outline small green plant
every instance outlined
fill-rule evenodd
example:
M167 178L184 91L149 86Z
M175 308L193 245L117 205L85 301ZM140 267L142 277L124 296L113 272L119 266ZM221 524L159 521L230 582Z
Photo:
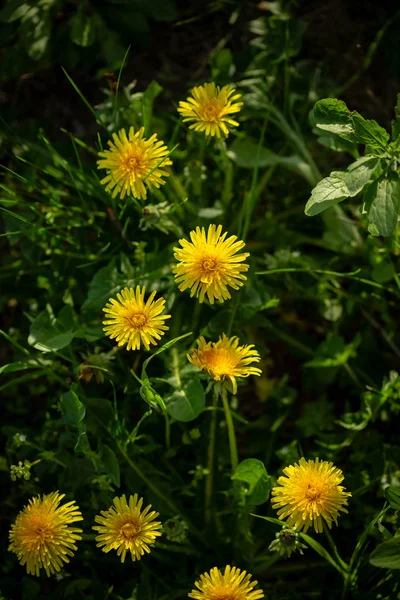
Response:
M321 143L336 151L348 151L356 160L344 171L334 171L315 186L304 210L308 216L316 215L348 198L354 197L363 192L362 214L367 214L369 223L368 230L372 235L391 236L395 230L400 212L400 175L398 171L400 156L400 94L398 100L395 110L395 118L392 124L392 132L391 141L389 133L374 120L366 120L356 111L350 111L344 102L336 99L325 99L317 102L310 114L310 120ZM364 155L359 156L359 145L365 146Z

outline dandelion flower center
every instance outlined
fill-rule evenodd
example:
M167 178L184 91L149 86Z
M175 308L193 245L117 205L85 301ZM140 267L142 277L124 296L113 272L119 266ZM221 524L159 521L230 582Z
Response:
M122 526L121 529L121 533L123 537L127 540L133 540L137 538L140 533L141 530L139 525L137 521L133 522L129 522Z
M208 364L210 369L212 369L215 379L218 380L229 375L235 367L237 363L237 359L235 353L223 348L216 348L203 352L203 361Z
M216 271L219 264L218 260L214 258L206 258L202 261L201 266L201 268L208 272L211 272Z
M309 484L307 484L307 489L305 492L305 496L308 500L313 501L317 501L321 499L322 494L323 490L318 486Z
M147 318L145 314L141 312L137 312L139 313L134 313L127 317L128 322L133 328L138 330L143 329L147 322Z
M277 486L272 489L273 503L273 508L277 508L279 518L286 519L289 527L295 527L299 531L304 528L305 533L312 524L317 534L323 531L323 519L331 529L333 521L337 524L339 512L346 512L347 499L352 493L345 492L345 488L340 485L344 478L341 470L333 466L331 462L312 460L307 461L302 457L299 463L288 467L283 470L285 476L278 477Z
M144 175L148 167L148 161L133 151L130 155L129 152L121 161L121 166L127 176L135 175L139 177Z
M220 117L222 109L222 105L214 100L212 100L199 109L199 115L203 120L211 122L216 123Z
M173 271L180 290L183 291L189 288L192 296L197 295L202 303L206 295L212 305L215 297L220 303L231 297L227 287L229 286L236 290L243 285L243 281L247 279L243 273L249 269L248 264L242 264L250 254L246 253L237 253L246 245L235 236L227 237L227 232L222 233L222 226L210 225L206 234L204 228L198 228L190 233L190 242L184 239L179 240L181 248L174 248L174 255L178 262Z
M236 393L237 389L236 377L247 377L251 375L261 375L261 369L249 365L254 362L258 362L260 357L253 345L243 346L239 346L239 341L237 337L228 338L224 333L221 338L216 342L206 342L205 337L200 337L197 343L199 348L191 350L187 357L190 362L202 370L206 372L216 381L223 381L227 380L231 381L233 393Z
M119 346L127 345L128 350L137 350L143 345L148 350L151 344L156 345L168 328L164 323L171 316L162 314L165 306L165 298L154 299L157 292L153 291L146 303L144 300L145 290L138 285L135 290L131 288L125 288L117 295L117 299L111 298L108 303L103 309L107 318L103 323L105 332L111 339L115 338Z

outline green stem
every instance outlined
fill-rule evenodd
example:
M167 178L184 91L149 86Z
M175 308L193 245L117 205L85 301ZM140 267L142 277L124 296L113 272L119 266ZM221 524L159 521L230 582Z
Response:
M218 386L214 386L213 395L213 401L210 424L207 459L207 474L205 484L205 523L209 524L211 520L211 508L213 492L213 473L214 465L215 445L216 437L217 415L217 409L216 411L219 393Z
M164 410L165 426L165 434L166 446L167 450L169 450L171 446L171 429L169 417L167 412L165 411Z
M329 544L332 549L334 554L343 570L347 572L349 570L349 566L340 556L335 543L326 524L324 522L323 528Z
M235 431L231 411L227 397L226 387L223 385L221 388L221 394L224 410L228 431L229 446L232 471L234 474L238 465L238 457Z
M122 447L120 443L118 443L118 448L121 454L130 467L142 480L154 494L158 496L163 503L170 508L173 513L177 514L187 521L186 517L182 513L172 500L167 497L163 493L143 472L130 458Z
M243 226L241 234L241 238L244 242L246 239L252 216L257 201L256 190L258 179L258 174L259 170L258 163L259 155L264 142L264 138L268 120L265 119L261 132L256 154L256 165L253 170L251 188L248 194L245 195L245 200L242 211Z
M176 347L171 348L172 360L172 370L176 381L177 387L177 388L181 388L181 380L179 368L179 359L178 352Z

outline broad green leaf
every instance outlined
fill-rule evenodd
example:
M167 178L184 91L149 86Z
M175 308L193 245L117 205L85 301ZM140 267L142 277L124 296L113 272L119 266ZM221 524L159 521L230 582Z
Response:
M280 165L296 173L304 178L311 184L315 181L310 165L297 155L291 156L281 156L266 148L260 147L257 141L249 137L243 138L237 138L230 147L227 153L228 157L236 164L241 167L250 169L266 167L267 166Z
M118 461L116 456L113 450L107 445L102 445L102 463L105 471L110 478L113 483L118 487L120 487L120 469Z
M69 24L70 26L70 37L72 42L79 46L86 47L91 46L95 42L96 34L95 30L96 20L92 15L88 15L82 10L81 10L71 17Z
M370 563L375 567L391 569L400 569L400 537L397 537L378 545L370 556Z
M325 124L345 124L350 122L350 112L346 105L343 101L333 98L328 98L317 101L312 110L310 116L310 120L314 125Z
M384 491L385 497L393 509L398 510L400 509L400 486L389 485Z
M332 172L330 176L322 179L312 191L311 196L306 205L305 210L305 214L308 216L314 216L335 205L349 197L349 191L344 180L344 172Z
M310 121L313 126L326 133L332 136L336 136L352 143L356 141L354 128L351 122L351 113L344 102L336 99L328 98L317 102L310 114Z
M397 173L393 173L388 177L381 177L370 185L365 196L365 202L367 207L369 222L368 230L373 235L377 235L390 236L396 228L400 211L400 178Z
M357 144L349 141L338 135L327 132L322 131L316 127L312 129L314 134L318 135L318 142L322 145L328 148L337 152L347 152L357 159L358 155Z
M392 121L392 137L393 141L395 141L399 138L400 134L400 92L397 96L397 103L395 107L395 120Z
M269 149L259 146L258 142L252 138L248 137L237 137L227 152L228 157L240 167L252 169L258 167L264 167L279 164L281 157Z
M182 389L176 391L165 399L167 411L169 415L178 421L185 422L191 421L198 417L203 410L205 405L205 396L204 389L201 383L198 379L194 378L184 385Z
M86 412L85 406L83 404L79 399L75 392L71 390L61 395L60 402L64 417L65 423L72 425L78 426L80 422L84 419Z
M383 151L386 150L390 137L387 131L383 128L374 120L365 120L357 111L353 111L351 116L351 120L355 131L358 142L371 148Z
M259 460L250 458L243 461L238 465L235 472L231 478L244 484L247 491L247 504L256 505L262 504L268 500L272 485L270 476L268 474L263 463Z
M349 196L353 197L359 193L365 186L380 163L380 159L376 157L364 156L349 166L345 175L344 180L349 191Z
M349 197L353 197L359 193L367 183L380 163L380 159L376 157L366 156L359 159L350 165L346 172L332 172L330 176L320 181L312 191L311 197L306 204L305 213L309 216L314 216Z
M55 318L49 306L35 318L30 327L30 333L28 339L28 343L37 349L43 352L56 351L60 350L68 346L71 342L78 328L76 324L76 316L71 306L67 305L62 308L57 318Z

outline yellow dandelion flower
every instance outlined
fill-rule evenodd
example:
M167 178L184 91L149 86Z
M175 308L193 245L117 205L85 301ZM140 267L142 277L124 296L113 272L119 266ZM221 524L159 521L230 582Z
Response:
M165 305L165 298L160 298L154 302L156 291L152 292L146 303L144 301L145 287L137 286L135 291L131 288L124 288L117 296L117 300L111 297L108 304L102 309L106 314L107 320L103 321L104 331L111 339L115 338L119 346L127 345L127 350L139 350L142 343L148 351L151 343L155 345L169 328L163 324L172 315L162 315Z
M233 235L226 239L227 232L222 234L222 227L211 224L206 235L204 228L197 227L195 231L190 232L191 243L184 239L179 240L180 248L174 248L174 255L178 263L173 269L176 281L181 291L191 288L191 297L197 295L201 304L206 294L212 305L215 298L221 302L231 298L227 285L236 290L243 285L243 280L248 279L243 274L250 267L246 264L240 264L248 257L250 253L236 253L246 245L243 241L237 241L237 237Z
M183 117L184 122L195 121L189 126L197 131L204 132L206 136L214 136L221 137L221 134L228 135L229 131L227 125L238 126L238 122L232 119L231 115L240 111L244 103L238 101L242 96L236 93L234 88L230 85L225 86L221 88L212 82L193 88L191 91L192 96L188 97L186 101L180 101L178 111Z
M121 557L121 563L125 561L126 554L130 552L133 561L140 560L143 555L150 552L149 545L153 544L157 536L161 536L162 523L153 520L160 514L154 511L150 512L151 504L142 511L143 498L138 499L138 494L133 495L129 495L128 503L125 495L119 498L115 497L112 506L106 511L101 511L101 515L96 515L95 520L100 526L92 526L94 530L98 531L100 535L96 536L97 547L102 547L103 552L107 553L111 550L117 550L117 555Z
M260 354L254 349L254 345L239 346L239 339L235 337L228 338L224 333L217 342L207 342L202 335L197 341L198 349L191 349L191 353L187 355L188 360L193 364L210 375L215 381L224 381L229 379L232 385L233 393L237 393L237 388L236 377L247 377L251 375L261 375L262 371L258 368L249 366L252 363L260 361Z
M39 576L40 570L44 568L47 577L59 571L69 561L68 556L73 556L73 551L77 549L75 542L82 539L77 533L82 533L81 529L70 527L71 523L83 520L81 513L75 502L71 501L59 506L65 495L56 491L42 497L38 496L30 500L28 504L19 514L9 533L10 543L9 550L17 555L21 565L26 565L27 574Z
M348 492L344 492L345 488L339 485L344 478L341 470L334 466L331 462L315 460L307 460L301 458L298 464L292 465L283 469L285 475L278 478L278 486L274 487L272 491L273 501L272 508L278 508L278 515L280 519L287 519L288 526L295 527L299 531L304 528L305 533L313 523L316 532L320 534L323 530L323 518L331 529L333 521L337 526L337 519L339 511L348 512L344 507L347 503L347 498L352 494Z
M209 573L202 574L199 581L195 582L196 589L189 593L188 597L198 600L258 600L264 598L264 593L260 590L253 590L258 582L255 580L251 580L252 576L236 567L232 567L228 565L225 569L223 574L217 567L212 568Z
M114 141L107 141L110 149L98 153L103 158L97 162L98 168L107 170L107 176L101 180L101 184L106 184L106 191L112 191L112 198L119 194L121 199L130 194L139 199L146 199L147 194L145 185L158 187L165 183L163 178L169 176L169 172L164 168L172 164L171 160L167 157L168 149L162 141L158 141L156 133L148 139L144 138L144 127L135 133L134 128L130 127L128 137L124 128L112 135Z

